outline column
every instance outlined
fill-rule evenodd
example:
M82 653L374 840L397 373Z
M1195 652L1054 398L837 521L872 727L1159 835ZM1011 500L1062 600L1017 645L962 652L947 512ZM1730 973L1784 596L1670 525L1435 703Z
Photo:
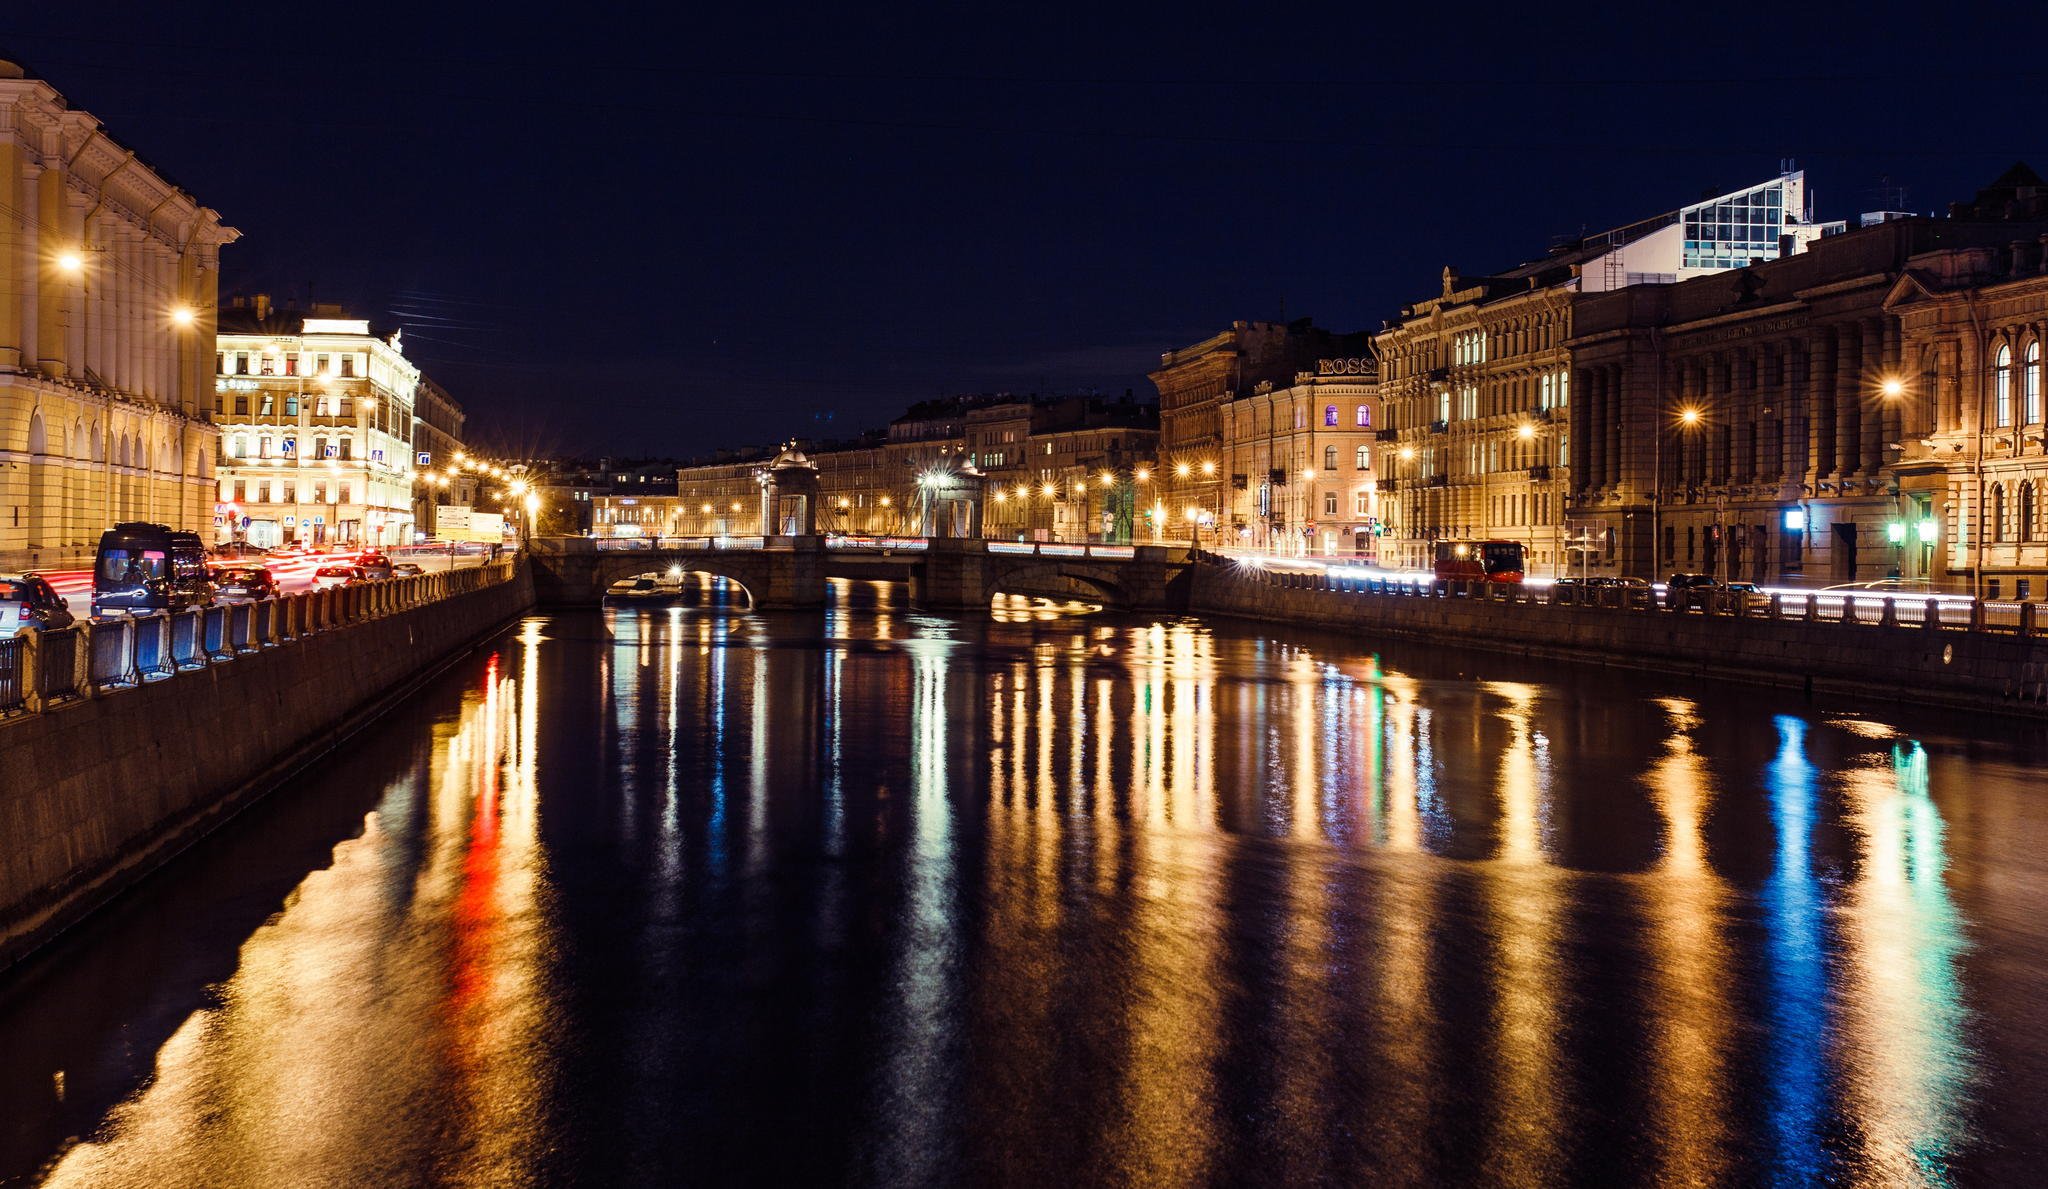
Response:
M1782 344L1777 358L1778 376L1777 396L1783 454L1780 461L1781 482L1792 485L1803 482L1808 467L1809 449L1804 360L1800 342L1792 339Z
M1571 384L1578 394L1586 394L1587 399L1575 400L1567 406L1565 422L1568 428L1572 490L1587 491L1592 485L1589 445L1590 441L1590 417L1580 411L1590 408L1588 372L1584 369L1574 369Z
M1606 454L1604 368L1582 369L1583 390L1586 396L1585 405L1584 431L1580 436L1583 440L1576 449L1581 450L1584 456L1585 489L1592 490L1601 487L1606 481Z
M1626 403L1623 388L1624 369L1622 365L1610 365L1604 372L1603 388L1605 393L1604 404L1606 409L1605 432L1607 437L1606 452L1606 466L1609 486L1620 487L1624 474L1624 463L1622 449L1622 425Z
M1889 372L1890 359L1885 349L1884 322L1876 318L1868 318L1860 323L1860 353L1865 365L1858 377L1858 406L1863 412L1859 470L1867 476L1877 476L1883 471L1885 457L1884 444L1889 439L1885 436L1891 419L1889 406L1897 402L1886 399L1876 387L1881 376Z
M1834 391L1836 406L1836 431L1834 469L1839 478L1855 475L1860 451L1861 418L1861 387L1860 378L1862 357L1860 328L1850 322L1836 328L1836 346Z

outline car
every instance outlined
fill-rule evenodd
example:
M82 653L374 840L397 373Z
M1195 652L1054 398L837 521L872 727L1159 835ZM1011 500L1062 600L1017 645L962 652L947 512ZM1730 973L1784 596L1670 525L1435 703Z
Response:
M398 563L391 566L391 576L395 578L415 577L421 575L425 572L422 567L413 563Z
M1751 582L1729 582L1721 588L1728 596L1727 605L1747 610L1760 610L1769 608L1770 597L1758 584Z
M57 593L46 580L33 573L0 574L0 639L30 628L55 630L71 626L75 621L66 600Z
M381 579L393 577L393 565L388 556L382 552L373 548L364 550L356 557L356 564L368 578Z
M309 589L317 591L359 584L368 580L363 570L356 565L322 565L314 573Z
M94 617L123 613L142 614L213 604L213 589L206 566L204 545L195 533L147 522L122 522L101 534L93 572L91 606Z
M1666 603L1675 608L1683 609L1694 606L1705 606L1711 593L1719 584L1712 576L1701 573L1674 573L1666 581Z
M244 541L236 541L223 543L212 548L209 552L209 556L218 561L237 561L267 556L269 552L258 546Z
M269 569L256 566L237 566L224 568L215 581L216 596L241 600L256 600L276 597L279 592L278 584Z

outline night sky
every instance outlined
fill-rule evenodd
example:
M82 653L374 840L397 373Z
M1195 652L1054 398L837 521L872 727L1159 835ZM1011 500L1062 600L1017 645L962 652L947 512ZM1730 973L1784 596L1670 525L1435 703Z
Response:
M1143 375L1161 350L1199 340L1237 318L1313 317L1336 330L1375 328L1404 302L1434 294L1444 264L1482 273L1540 254L1554 237L1628 222L1773 175L1785 156L1805 167L1823 219L1896 204L1880 187L1905 186L1908 208L1939 210L2022 158L2047 171L2039 7L1898 6L1642 5L1611 11L1518 3L1493 16L1481 5L1183 7L1122 16L1103 6L785 9L680 4L666 20L598 5L373 6L15 3L0 15L0 51L21 60L244 234L226 253L223 291L311 295L405 328L408 352L468 407L472 438L506 451L692 455L725 444L853 434L919 399L962 390L1152 392Z

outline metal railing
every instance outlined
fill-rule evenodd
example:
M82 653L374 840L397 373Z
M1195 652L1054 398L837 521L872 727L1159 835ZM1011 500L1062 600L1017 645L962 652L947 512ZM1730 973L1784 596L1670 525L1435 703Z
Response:
M39 712L68 700L111 694L212 664L233 663L237 657L286 645L297 639L422 606L509 580L516 562L509 558L483 566L439 571L339 588L278 596L272 599L86 622L55 630L30 630L0 640L0 717Z

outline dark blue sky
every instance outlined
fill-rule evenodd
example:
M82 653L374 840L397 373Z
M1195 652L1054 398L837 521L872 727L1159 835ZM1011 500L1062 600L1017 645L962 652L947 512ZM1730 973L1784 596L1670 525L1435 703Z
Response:
M520 449L671 453L877 424L911 400L959 390L1137 389L1161 350L1209 335L1233 318L1313 317L1338 330L1375 327L1404 301L1432 294L1444 263L1478 273L1538 254L1552 237L1631 221L1772 174L1784 156L1805 166L1823 218L1854 217L1888 176L1923 211L1966 196L2018 157L2048 170L2042 139L2048 96L2036 7L1691 5L1594 8L1471 5L1178 7L1142 14L1106 6L825 10L681 6L666 20L600 5L149 5L115 19L102 6L15 1L0 18L0 43L245 234L225 255L229 290L312 293L407 327L408 351L470 408L473 436Z

